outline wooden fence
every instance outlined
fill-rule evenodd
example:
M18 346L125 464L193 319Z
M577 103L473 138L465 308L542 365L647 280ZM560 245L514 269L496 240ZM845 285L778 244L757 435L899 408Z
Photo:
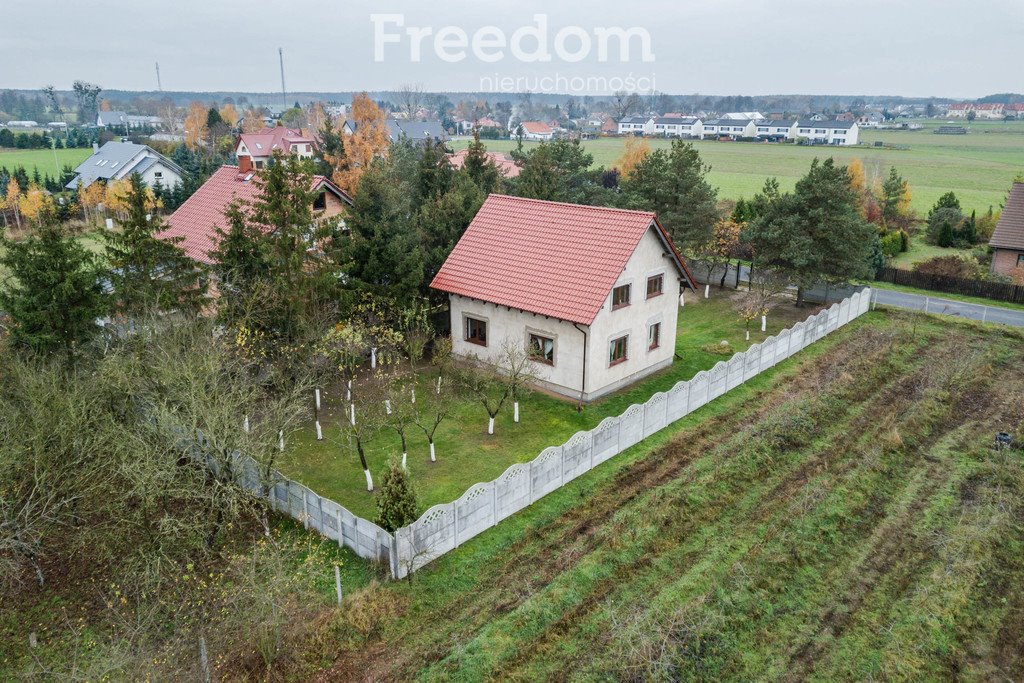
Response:
M941 292L985 298L1016 303L1024 303L1024 286L1003 283L930 274L912 270L884 267L877 272L876 280L901 285Z

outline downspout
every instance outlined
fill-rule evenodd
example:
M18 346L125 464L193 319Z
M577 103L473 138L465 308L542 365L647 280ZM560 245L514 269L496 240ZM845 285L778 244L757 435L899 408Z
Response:
M581 383L581 389L579 401L577 407L577 412L581 412L584 400L587 371L588 336L587 332L579 327L574 321L573 326L582 333L584 338L583 357L583 365Z

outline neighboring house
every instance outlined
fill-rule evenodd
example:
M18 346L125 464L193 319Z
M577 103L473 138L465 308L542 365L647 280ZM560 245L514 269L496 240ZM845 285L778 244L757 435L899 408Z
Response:
M183 171L179 166L148 146L127 142L110 141L99 147L94 144L92 155L75 169L75 177L65 185L67 189L75 189L81 183L82 187L86 187L98 180L105 181L122 179L137 172L148 187L154 187L158 184L166 188L172 188L182 181Z
M241 134L236 144L235 153L240 163L243 157L248 158L252 166L257 169L263 168L270 160L275 151L280 151L285 157L295 154L301 159L313 158L315 146L315 139L310 135L305 134L301 129L292 129L281 126L265 128L258 133Z
M454 354L459 358L500 365L506 347L526 348L537 364L537 384L553 392L587 402L671 365L674 356L680 293L684 287L694 288L693 280L654 213L490 195L430 285L449 295Z
M425 121L388 119L389 137L393 142L405 137L411 141L419 143L431 139L437 142L447 142L449 138L440 121L432 120Z
M163 121L160 117L156 116L130 115L122 111L100 111L97 115L97 121L96 125L99 127L125 127L129 129L149 127L156 128L163 125Z
M507 178L513 178L518 176L522 169L509 157L505 154L500 152L488 151L486 153L490 160L494 162L500 173ZM449 161L453 168L458 169L462 168L469 153L467 149L463 149L447 155Z
M839 121L848 122L853 122L857 120L857 117L851 112L845 112L836 116L835 120Z
M721 137L728 136L736 138L751 138L756 137L757 131L757 125L754 120L730 119L718 119L704 123L702 127L704 136L711 135Z
M857 123L859 128L871 128L880 126L883 122L884 118L882 114L877 112L869 112L857 118Z
M680 137L686 138L693 137L702 137L703 131L702 123L699 118L691 117L685 117L665 116L654 119L654 134L659 136Z
M246 157L240 166L224 166L219 169L166 220L167 229L159 236L164 237L185 237L180 245L190 257L197 261L208 264L214 262L208 254L215 249L218 241L217 228L227 231L230 227L223 213L233 200L253 200L257 195L260 187L252 181L257 172L249 167ZM317 219L331 218L339 214L352 204L351 198L331 181L323 176L313 176L311 190L318 191L312 207Z
M1004 110L1004 115L1018 119L1024 119L1024 103L1014 103L1005 105Z
M764 139L776 141L791 139L795 121L783 120L763 120L757 122L756 131L756 136Z
M554 136L554 130L547 123L536 121L522 121L519 125L522 130L522 136L524 140L551 141ZM513 133L514 138L518 132L518 127Z
M621 135L647 135L654 134L655 118L647 116L631 116L622 118L618 122L618 133Z
M977 119L994 119L996 120L1004 118L1004 111L1005 105L1002 103L983 103L974 105L975 114Z
M601 133L605 135L610 135L618 133L619 129L618 123L613 117L606 117L601 125Z
M974 104L965 102L963 103L954 103L949 105L947 109L947 116L954 118L965 118L968 116L969 112L974 110Z
M840 121L836 120L828 121L811 120L796 121L793 137L806 139L816 144L822 144L848 146L859 144L859 130L857 122Z
M39 123L33 120L12 120L7 122L7 126L13 128L30 128L39 127Z
M1024 183L1014 183L1010 193L989 243L994 251L991 267L992 272L1008 275L1017 268L1024 266Z

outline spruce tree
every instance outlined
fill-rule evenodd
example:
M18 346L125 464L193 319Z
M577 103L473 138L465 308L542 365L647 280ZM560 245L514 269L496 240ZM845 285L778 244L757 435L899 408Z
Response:
M497 191L501 182L501 175L493 160L488 156L485 145L481 142L479 130L475 130L473 142L469 145L463 167L464 171L478 188L486 195Z
M10 334L13 345L44 354L60 352L71 357L98 332L97 320L107 310L102 282L105 275L95 256L58 224L52 211L47 210L37 233L21 241L12 241L0 236L0 264L9 274L6 287L0 291L0 307L11 319Z
M417 498L408 472L402 467L398 461L392 457L381 479L377 499L377 524L387 531L392 532L410 524L417 519Z
M159 237L166 228L156 212L153 199L138 173L130 177L126 216L118 230L104 232L105 254L111 270L110 278L113 291L112 302L113 312L131 318L153 311L197 313L206 304L207 280L202 267L188 256L180 246L185 237Z

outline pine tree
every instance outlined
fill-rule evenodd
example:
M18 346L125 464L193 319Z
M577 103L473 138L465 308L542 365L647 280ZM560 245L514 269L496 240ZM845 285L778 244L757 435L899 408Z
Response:
M61 228L52 212L47 212L38 233L18 242L0 236L0 263L10 274L7 287L0 291L0 306L11 319L10 333L13 344L44 354L61 352L70 357L99 331L95 321L106 311L102 281L104 274L94 255Z
M104 232L105 254L111 269L110 277L113 290L112 304L114 312L131 318L152 311L197 313L206 302L207 279L200 265L188 257L180 246L185 237L157 237L165 228L159 216L155 214L156 206L151 194L137 173L129 177L124 214L119 230Z
M393 532L398 529L406 526L417 520L417 497L408 472L397 460L391 458L380 482L380 486L377 496L377 524L389 532Z
M474 139L467 149L467 154L463 166L464 171L478 188L486 195L497 191L501 183L501 176L499 170L493 160L488 156L485 145L481 142L479 130L474 130Z

